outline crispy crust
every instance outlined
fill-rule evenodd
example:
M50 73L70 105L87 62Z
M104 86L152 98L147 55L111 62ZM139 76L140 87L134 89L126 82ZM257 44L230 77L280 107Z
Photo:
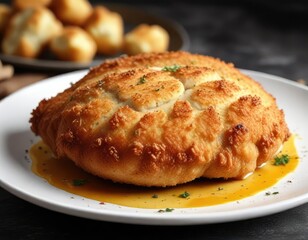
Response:
M31 127L34 133L41 136L59 158L69 158L86 171L98 176L118 182L147 186L171 186L191 181L199 177L216 178L242 178L273 157L277 151L290 134L284 118L284 113L277 106L274 98L263 89L261 85L241 73L232 65L211 57L183 52L166 52L145 54L109 60L92 69L79 81L63 92L48 100L42 100L32 114ZM165 66L174 66L166 72Z

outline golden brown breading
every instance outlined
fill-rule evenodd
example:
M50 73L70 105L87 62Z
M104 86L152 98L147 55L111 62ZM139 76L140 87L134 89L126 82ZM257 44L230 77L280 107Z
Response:
M273 157L277 151L290 135L283 113L277 106L274 98L263 89L261 85L243 74L232 65L211 57L183 52L166 52L145 54L108 60L91 70L79 81L63 92L47 100L42 100L32 114L31 127L34 133L41 136L58 158L69 158L86 171L98 176L118 182L147 186L171 186L191 181L199 177L216 178L242 178Z
M17 13L11 18L5 33L2 44L2 49L5 54L16 55L24 57L33 58L37 57L52 38L58 34L62 31L62 26L61 22L57 20L52 12L48 9L44 7L39 7L37 8L28 8Z
M94 57L96 52L97 47L95 42L91 36L87 32L81 28L77 26L68 26L63 29L61 34L53 38L50 43L50 50L56 55L58 59L71 61L78 62L87 62L91 61Z

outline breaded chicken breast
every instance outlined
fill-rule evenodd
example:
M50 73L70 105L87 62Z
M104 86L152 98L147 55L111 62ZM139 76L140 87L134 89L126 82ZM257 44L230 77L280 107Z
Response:
M203 177L209 178L240 179L253 172L259 166L271 159L290 135L282 110L278 108L274 97L265 91L261 85L242 73L232 65L213 57L181 52L147 53L131 56L125 56L104 62L100 65L91 69L83 78L64 91L49 99L43 99L33 111L30 121L33 132L41 137L59 159L69 158L86 171L102 178L118 182L146 186L172 186Z

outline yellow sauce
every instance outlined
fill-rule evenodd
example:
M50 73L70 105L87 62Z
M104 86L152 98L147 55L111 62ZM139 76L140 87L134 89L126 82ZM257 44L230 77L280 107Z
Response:
M157 209L168 208L185 208L209 206L235 201L251 196L272 186L295 169L298 164L298 155L295 146L293 135L284 145L280 155L285 154L291 156L288 164L276 166L273 164L274 160L269 162L263 167L258 169L251 175L243 180L210 180L206 179L198 180L185 184L174 187L162 188L151 188L139 187L122 184L118 184L92 176L74 165L74 163L68 160L59 160L54 158L49 148L41 141L32 146L30 150L30 156L32 160L32 171L39 176L45 179L52 185L67 192L98 201L101 203L111 203L129 207L142 208L153 208ZM190 195L185 198L179 196L185 192Z

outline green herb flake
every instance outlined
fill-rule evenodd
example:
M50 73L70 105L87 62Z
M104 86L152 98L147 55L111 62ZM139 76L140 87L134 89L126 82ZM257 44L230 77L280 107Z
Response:
M75 186L80 186L84 185L87 181L86 179L73 179L72 183L74 187Z
M140 77L138 82L137 85L140 85L146 83L146 78L147 77L144 76Z
M275 192L270 193L272 192L266 192L265 195L267 196L272 195L276 195L280 193L277 191Z
M278 156L274 158L274 165L277 166L281 165L285 165L289 162L290 158L289 155L285 154L281 155L279 158Z
M176 64L171 66L166 66L162 68L162 72L163 71L175 72L181 68L182 67Z
M153 194L152 197L153 198L158 198L158 195L157 194Z
M102 86L103 88L104 82L103 80L99 80L97 83L97 86L101 88Z
M187 198L191 195L186 191L178 196L181 198Z
M159 213L170 212L171 212L175 209L171 208L165 208L167 209L162 209L158 210Z

